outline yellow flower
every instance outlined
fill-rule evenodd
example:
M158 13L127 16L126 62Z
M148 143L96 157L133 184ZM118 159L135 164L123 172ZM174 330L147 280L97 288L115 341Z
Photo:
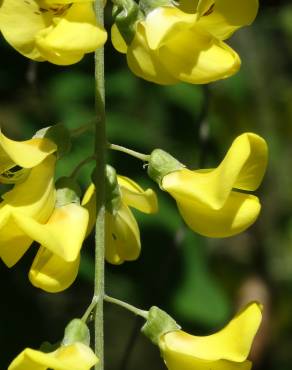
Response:
M258 329L262 319L261 306L256 303L251 303L235 316L227 325L224 329L214 334L202 337L198 336L193 336L180 330L168 332L161 337L159 341L159 346L166 365L169 370L247 370L251 369L251 362L247 360L254 337Z
M76 342L66 346L62 346L52 352L46 353L28 348L21 352L12 362L8 368L8 370L44 370L48 369L57 370L90 370L98 361L98 360L93 351L86 345L80 342Z
M31 169L24 181L15 185L12 190L2 195L3 200L0 204L0 256L4 262L8 267L12 267L23 255L34 240L24 232L19 226L17 220L23 217L29 217L41 223L45 223L51 215L55 206L56 193L54 185L54 175L56 159L54 155L50 155L39 164Z
M107 210L105 215L106 231L105 237L106 241L105 257L108 262L114 264L120 264L126 261L131 261L137 259L140 253L141 248L139 227L129 207L133 207L144 213L155 213L157 210L157 200L156 195L151 189L143 190L140 186L130 179L119 175L117 178L120 195L116 207L112 210ZM89 231L94 226L96 214L95 199L95 189L93 183L88 189L85 195L82 203L89 211L91 221L90 222Z
M46 157L56 151L57 149L56 145L51 141L45 138L32 138L32 139L20 142L12 140L8 138L0 131L0 182L8 183L18 179L17 173L10 172L15 166L19 166L25 169L29 169L34 167L41 163Z
M220 79L226 78L237 72L240 67L240 59L236 52L223 41L232 34L235 30L252 22L257 14L258 6L258 0L205 0L198 1L184 0L180 8L171 5L161 6L150 10L146 15L145 19L139 19L134 26L135 31L130 41L117 22L112 29L112 41L115 48L120 52L127 54L127 61L130 68L136 75L144 79L163 85L175 84L182 81L194 84L208 83Z
M78 273L80 258L80 250L85 237L88 224L88 211L76 203L70 203L58 206L58 190L57 193L57 205L47 222L44 224L36 221L32 218L18 214L14 214L14 220L19 227L27 236L41 244L33 263L29 273L30 280L33 285L49 292L59 292L64 290L70 286L74 281Z
M267 164L268 149L265 140L254 133L245 133L235 139L225 157L218 167L214 169L190 171L181 164L172 170L168 170L161 178L160 185L161 189L166 191L176 200L180 213L189 227L194 231L209 237L228 237L242 232L256 221L261 208L258 197L239 190L252 191L257 189L261 182L265 172ZM152 170L151 159L148 171Z
M77 62L81 60L85 53L89 53L100 47L105 43L107 36L106 32L103 27L96 23L92 0L87 1L85 0L28 0L24 1L14 0L2 0L0 8L0 29L5 39L17 50L22 54L27 57L37 61L48 61L55 64L62 65L69 65Z

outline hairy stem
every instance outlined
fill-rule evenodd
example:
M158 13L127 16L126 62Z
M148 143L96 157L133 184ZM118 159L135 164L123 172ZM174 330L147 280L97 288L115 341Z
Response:
M99 360L95 368L97 370L104 370L104 335L103 312L104 284L104 257L105 235L105 159L107 143L106 136L105 113L105 94L104 71L104 48L98 48L95 53L95 82L96 80L95 97L97 118L95 128L95 146L96 168L95 175L96 201L96 205L97 215L95 233L95 281L94 294L97 298L97 302L95 312L94 324L95 332L95 352ZM103 25L104 11L103 7L104 2L100 0L95 0L95 7L96 17L98 23Z

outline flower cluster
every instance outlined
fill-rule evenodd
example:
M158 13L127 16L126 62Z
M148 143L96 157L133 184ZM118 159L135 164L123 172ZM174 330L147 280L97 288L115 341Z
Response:
M92 230L95 224L96 214L96 201L94 184L90 185L84 196L81 205L78 186L71 178L61 178L55 183L54 178L57 146L50 140L46 138L35 138L22 142L10 140L1 133L0 140L3 160L1 170L1 178L3 182L13 183L13 188L1 196L3 200L0 204L1 229L0 244L0 257L8 267L14 266L25 253L33 241L39 243L40 247L35 257L29 272L29 278L32 284L48 292L59 292L69 287L74 281L78 273L80 258L80 249L85 238ZM133 207L145 213L153 213L157 211L157 199L155 194L151 189L143 190L138 184L126 177L115 175L115 170L108 165L107 177L108 181L106 223L106 249L105 256L108 263L119 264L137 259L140 253L141 245L139 227L129 207ZM20 166L20 170L12 172L14 166Z
M194 84L201 84L229 77L238 71L241 63L240 58L236 52L223 41L228 38L238 29L252 23L258 11L258 0L242 0L235 2L228 0L202 0L198 1L182 0L177 7L170 1L159 1L141 0L138 6L134 0L119 0L115 2L114 13L115 22L112 28L111 35L112 42L117 51L127 54L127 62L133 73L142 78L159 84L168 85L182 81ZM104 28L96 22L93 7L93 0L3 0L0 6L0 29L5 39L23 55L37 61L47 61L60 65L74 64L82 59L85 54L94 51L106 42L107 34ZM16 27L20 23L22 27Z
M127 55L127 61L130 68L136 75L146 80L165 85L170 85L182 81L194 84L202 84L229 77L238 71L241 63L238 54L223 41L230 36L240 27L250 24L257 14L258 0L241 0L237 1L223 0L206 0L194 1L187 0L180 2L178 6L174 6L172 2L160 2L164 4L157 7L157 1L152 7L150 2L142 3L143 15L139 14L133 27L134 31L130 38L124 29L119 15L112 29L112 43L118 51ZM122 12L125 7L124 2L120 0Z
M98 363L98 359L92 350L89 346L90 342L90 336L88 328L82 320L78 319L74 319L66 326L64 337L57 349L51 350L52 345L47 342L43 343L44 350L36 350L29 348L24 349L12 362L8 368L8 370L30 370L34 369L43 370L49 369L56 370L90 370L94 365Z
M2 195L3 200L0 204L1 223L0 256L4 263L9 267L14 266L35 240L40 246L29 273L29 277L33 285L50 292L56 292L66 289L74 280L78 271L80 249L85 236L88 222L88 212L78 202L78 197L69 199L65 185L54 183L55 166L57 158L55 153L57 148L53 142L45 138L35 138L22 142L13 141L1 134L1 148L3 160L1 177L6 183L8 176L10 184L14 182L12 189ZM15 166L19 166L22 170L11 172Z
M158 207L156 195L152 189L143 190L139 185L129 178L122 176L116 176L114 170L108 166L108 178L112 173L112 186L107 187L107 194L108 202L106 203L105 230L105 258L109 263L116 264L120 264L126 261L132 261L138 258L140 254L141 247L139 227L129 207L133 207L142 212L149 214L157 212ZM94 227L96 218L96 207L95 186L91 184L84 196L82 203L84 207L88 209L90 216L90 220L88 232Z
M55 64L62 65L69 65L78 62L83 58L84 54L92 52L103 45L107 38L107 34L103 27L96 22L93 6L93 0L54 0L28 0L24 1L14 0L2 0L0 7L0 29L4 37L15 49L28 58L38 61L48 61Z
M139 258L141 249L140 230L131 208L147 214L158 213L158 198L152 189L145 190L130 178L116 174L116 170L109 165L101 164L103 182L90 184L83 195L76 178L76 168L72 175L55 180L55 167L63 152L64 141L59 132L49 133L45 128L29 140L19 142L10 139L0 132L0 180L9 190L1 194L0 211L0 257L8 267L14 266L35 241L39 247L29 272L29 279L34 286L51 293L63 291L73 283L78 273L82 243L95 227L99 189L105 211L103 240L105 245L105 258L107 262L116 265ZM238 71L241 63L239 55L225 42L236 30L253 22L258 10L258 0L182 0L178 2L167 0L115 0L113 8L114 23L111 30L112 43L119 52L126 54L129 67L137 76L157 84L170 85L180 82L203 84L229 77ZM258 189L265 174L268 158L268 149L265 140L257 134L248 132L236 137L219 166L212 168L191 170L167 152L156 148L149 156L124 148L124 152L133 153L145 161L149 177L174 198L182 218L193 231L208 237L219 238L235 236L250 227L258 217L261 207L258 197L250 193ZM35 61L46 61L59 65L69 65L79 62L85 55L103 46L107 38L107 31L96 20L93 0L1 0L0 5L0 29L3 36L19 53ZM262 319L262 306L254 302L243 308L225 328L214 334L204 337L194 336L184 332L168 314L156 307L146 311L138 310L147 321L141 331L158 346L168 370L250 370L251 364L247 359L253 341ZM59 370L90 370L99 360L90 348L90 335L85 322L94 307L89 310L82 320L75 319L66 327L64 339L58 347L49 351L26 348L11 363L8 370L48 369ZM97 298L102 301L107 297L102 290ZM94 171L92 178L98 177Z

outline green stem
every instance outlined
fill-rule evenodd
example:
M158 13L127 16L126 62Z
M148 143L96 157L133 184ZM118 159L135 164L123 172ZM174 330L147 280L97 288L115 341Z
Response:
M97 298L97 302L95 312L94 330L95 334L95 352L100 361L95 367L96 370L104 370L104 334L103 311L104 285L104 265L105 231L105 158L107 145L106 134L105 111L105 93L104 70L104 48L98 48L95 53L95 98L97 118L95 129L95 156L98 161L96 161L95 181L96 195L96 207L97 215L95 233L95 279L94 294ZM97 22L103 26L104 21L104 2L100 0L95 0L95 10Z
M135 151L119 145L113 144L108 144L108 148L114 150L126 153L127 154L139 159L143 161L149 161L150 159L150 155L148 155Z
M97 303L98 300L96 296L94 296L91 303L90 304L87 308L81 319L85 324L87 322L89 317L91 313L95 307Z
M139 309L136 307L130 304L115 298L105 295L104 298L105 301L110 303L118 305L134 313L135 314L140 316L147 320L148 318L148 311Z
M94 123L92 122L87 124L86 124L76 128L76 129L71 130L70 133L71 137L78 137L84 133L94 129Z
M95 154L84 159L78 163L70 175L70 176L72 179L76 179L77 176L82 167L88 163L89 163L95 159Z

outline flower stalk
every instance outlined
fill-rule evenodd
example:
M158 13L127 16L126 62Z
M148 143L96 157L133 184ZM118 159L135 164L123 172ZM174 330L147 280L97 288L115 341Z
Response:
M108 144L108 148L112 150L119 151L134 157L143 161L148 162L150 159L150 155L144 154L122 146L115 144Z
M104 301L117 305L118 305L129 311L133 312L134 314L142 317L147 320L148 316L148 311L144 310L142 310L128 303L118 299L105 295L104 297Z
M105 111L105 93L104 70L104 47L97 49L95 53L95 100L96 108L95 143L96 171L94 171L94 182L97 190L96 195L96 209L97 215L95 233L95 277L94 294L97 298L97 302L95 310L94 320L95 344L95 353L100 360L95 367L96 370L104 370L104 336L103 309L104 287L104 276L105 232L105 155L107 145L106 134ZM104 3L100 0L95 0L95 11L97 22L102 25L104 24Z
M98 300L96 296L94 296L91 303L90 304L87 308L81 319L81 322L82 320L85 324L90 318L90 316L93 311L94 310Z

